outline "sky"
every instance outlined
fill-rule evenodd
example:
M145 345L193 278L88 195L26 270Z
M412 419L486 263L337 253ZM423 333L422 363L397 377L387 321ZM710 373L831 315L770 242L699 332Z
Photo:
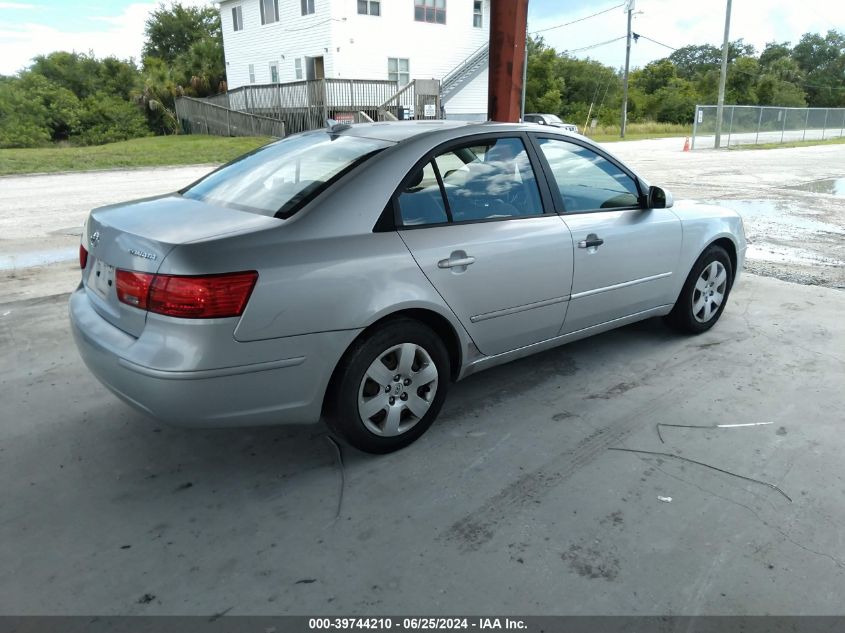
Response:
M143 41L144 20L159 3L124 0L22 0L0 1L0 74L11 74L26 66L34 55L60 50L83 52L93 51L97 56L139 57ZM723 35L725 0L636 0L633 31L645 36L632 46L631 66L637 67L670 54L672 50L643 38L650 38L671 47L709 43L720 46ZM833 27L845 31L845 3L840 0L734 0L731 22L731 40L741 38L761 50L770 41L796 41L807 31L825 33ZM586 50L576 50L624 36L626 31L626 14L621 6L597 16L540 33L549 45L580 58L590 57L613 67L624 65L625 39ZM534 32L579 19L620 4L623 0L529 0L529 31ZM211 4L206 0L185 0L184 4Z

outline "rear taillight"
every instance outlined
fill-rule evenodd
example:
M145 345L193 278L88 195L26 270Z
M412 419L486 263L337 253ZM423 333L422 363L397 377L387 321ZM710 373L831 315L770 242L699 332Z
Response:
M87 266L88 252L82 244L80 244L79 251L79 260L80 268L84 270Z
M116 272L117 294L120 301L129 305L163 315L185 318L220 318L241 316L245 308L258 277L258 272L252 271L204 276L187 276L157 275L120 270Z
M116 288L119 301L134 307L144 309L148 309L149 290L155 275L118 269L116 272Z

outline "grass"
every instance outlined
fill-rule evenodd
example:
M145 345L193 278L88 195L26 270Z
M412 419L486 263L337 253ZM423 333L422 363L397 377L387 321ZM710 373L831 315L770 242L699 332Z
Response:
M678 137L684 137L691 136L691 126L679 124L649 122L629 123L626 128L625 140L620 138L620 125L602 125L593 130L588 127L587 136L594 141L603 142L609 142L627 140L638 140L655 138Z
M790 148L823 145L828 145L845 144L845 137L839 137L837 138L820 140L793 141L782 143L770 143L755 145L735 145L728 148L731 150L745 150L768 149Z
M224 137L200 135L177 135L140 138L106 145L78 147L70 146L59 146L39 148L0 149L0 175L142 167L182 165L225 162L269 142L274 139L263 137Z

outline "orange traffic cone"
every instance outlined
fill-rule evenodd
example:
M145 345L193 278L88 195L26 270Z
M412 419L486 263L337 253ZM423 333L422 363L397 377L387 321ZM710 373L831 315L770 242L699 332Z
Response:
M683 151L686 152L690 151L690 146L689 137L686 137L682 152Z

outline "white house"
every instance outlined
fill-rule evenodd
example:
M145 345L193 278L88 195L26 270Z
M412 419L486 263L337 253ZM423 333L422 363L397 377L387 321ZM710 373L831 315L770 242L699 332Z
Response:
M262 84L324 78L397 80L401 86L412 79L444 79L451 74L451 84L443 86L442 99L448 118L485 119L487 110L487 63L486 48L489 31L489 0L222 0L219 4L222 22L228 87L232 89L251 83Z

